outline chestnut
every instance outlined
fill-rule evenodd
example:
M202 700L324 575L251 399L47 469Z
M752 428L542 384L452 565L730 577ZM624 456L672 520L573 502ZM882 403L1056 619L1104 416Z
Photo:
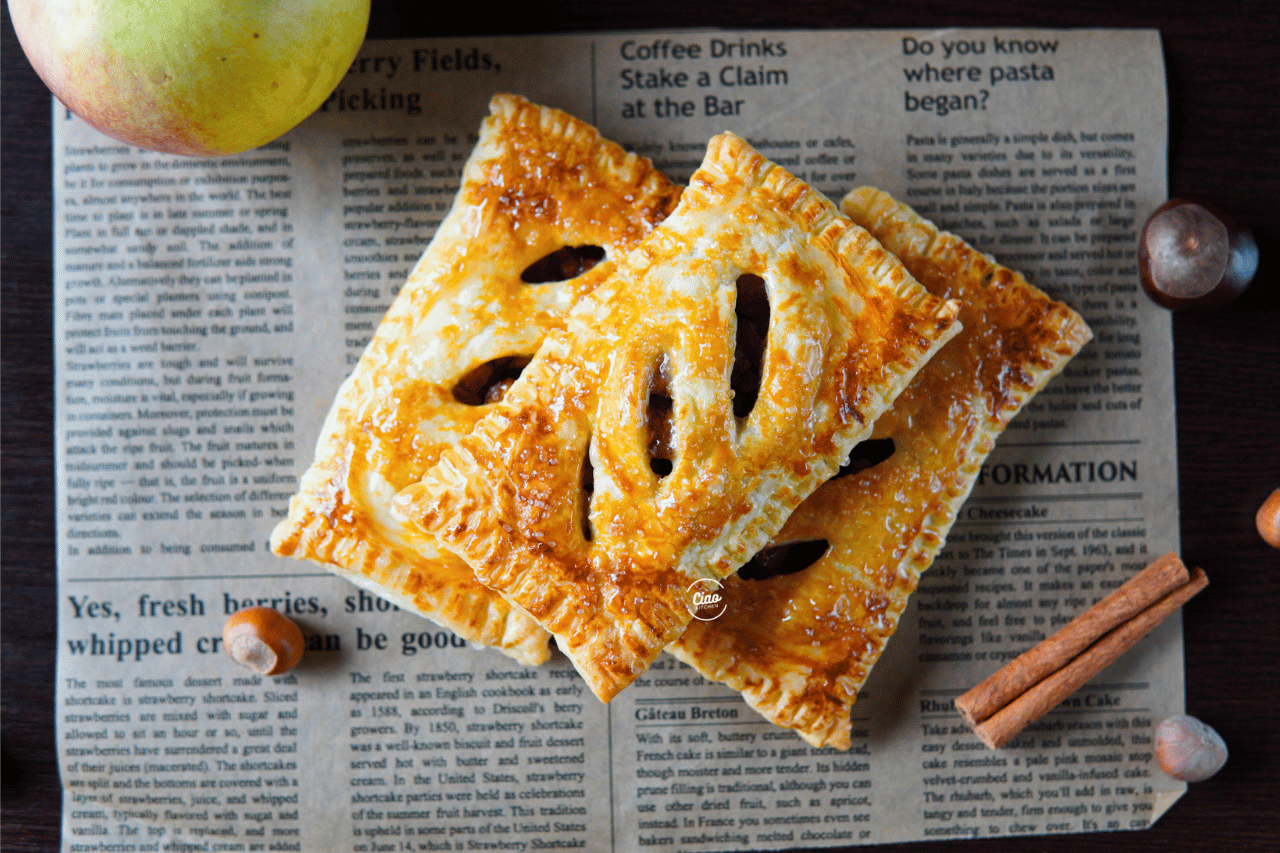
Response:
M1174 198L1158 208L1146 221L1140 235L1138 253L1140 277L1145 291L1157 303L1172 310L1223 306L1235 300L1248 286L1257 269L1258 249L1252 233L1224 211L1208 202Z
M1255 516L1256 527L1259 534L1266 543L1274 548L1280 549L1280 489L1275 489L1258 509Z
M261 675L278 675L289 671L300 661L304 648L304 639L300 628L288 617L269 607L257 606L239 610L228 617L223 629L223 641L227 652L233 660Z

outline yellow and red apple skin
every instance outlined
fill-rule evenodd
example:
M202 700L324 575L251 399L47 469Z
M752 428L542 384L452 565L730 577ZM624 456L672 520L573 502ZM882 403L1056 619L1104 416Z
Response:
M194 156L213 156L243 151L263 145L290 130L317 109L342 79L362 44L368 24L370 0L9 0L10 15L25 53L42 80L65 106L106 135L130 144L157 151Z

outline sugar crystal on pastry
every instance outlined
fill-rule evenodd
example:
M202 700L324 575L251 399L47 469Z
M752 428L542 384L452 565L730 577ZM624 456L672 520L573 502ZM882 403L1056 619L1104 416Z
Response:
M442 449L473 428L540 346L547 331L562 327L566 310L599 283L620 256L640 242L674 207L681 191L642 159L601 138L594 128L558 110L542 108L509 94L494 97L477 145L464 168L457 197L348 379L343 383L321 430L314 461L271 539L274 553L314 561L410 611L426 616L472 642L496 647L525 664L547 660L549 636L535 621L479 582L470 568L397 512L391 499L435 462Z
M723 582L724 614L714 621L694 622L669 650L709 679L729 684L770 721L794 729L811 745L850 748L850 707L895 628L912 591L942 546L959 509L972 488L983 460L1010 419L1090 338L1089 329L1075 312L1033 287L1024 278L923 219L882 192L865 187L851 192L841 204L844 212L895 254L917 280L938 297L959 300L962 330L925 365L875 425L870 437L892 452L865 469L828 481L800 506L770 543L776 549L810 544L813 563L789 574L753 579L746 568Z
M574 305L564 329L553 331L500 403L467 435L441 452L438 463L397 498L398 507L470 564L478 578L552 633L596 694L606 701L633 680L691 622L691 583L732 573L775 534L798 504L830 476L917 370L956 331L955 306L928 294L890 253L816 192L731 134L716 137L673 214L613 268L610 277ZM759 365L734 371L738 349L755 349Z

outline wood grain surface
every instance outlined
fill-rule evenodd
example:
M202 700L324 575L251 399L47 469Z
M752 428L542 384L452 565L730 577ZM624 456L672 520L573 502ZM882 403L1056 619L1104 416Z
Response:
M1188 711L1216 727L1231 748L1230 761L1214 779L1198 784L1152 829L1136 833L892 845L893 851L1069 851L1248 851L1280 848L1280 618L1280 551L1266 547L1254 529L1253 513L1280 481L1280 214L1280 3L1094 0L1064 4L975 0L868 4L857 0L791 0L781 3L656 0L628 3L546 0L495 15L467 4L451 9L458 18L445 25L432 19L439 7L406 0L374 0L370 37L523 33L671 27L796 28L882 28L963 26L1152 27L1161 29L1168 71L1171 195L1202 195L1233 212L1253 228L1261 250L1261 268L1250 290L1231 307L1174 318L1178 447L1182 548L1185 563L1205 569L1213 583L1183 610ZM15 40L6 7L3 21L0 144L3 150L0 296L2 300L3 582L2 798L0 848L9 853L58 850L61 800L54 748L56 605L53 437L53 336L50 101Z

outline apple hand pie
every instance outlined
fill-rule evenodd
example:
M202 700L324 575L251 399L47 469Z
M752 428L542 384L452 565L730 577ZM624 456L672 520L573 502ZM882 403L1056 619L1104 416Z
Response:
M943 544L957 512L973 487L981 464L1009 420L1092 336L1080 316L951 234L943 233L883 192L864 187L849 194L841 204L845 214L880 240L933 295L959 301L963 330L929 361L875 424L871 442L853 453L873 448L875 464L825 483L794 513L768 549L723 584L724 614L716 621L694 622L669 651L710 679L730 685L769 720L795 730L813 746L850 747L850 709L859 690L895 628L909 596ZM774 574L756 562L784 562L786 550L803 557L788 573Z
M691 621L692 582L729 575L765 544L802 500L830 476L918 369L957 329L955 305L928 294L890 253L819 194L729 133L715 138L674 213L615 268L610 279L574 304L565 331L552 331L518 381L471 433L439 454L439 462L397 498L397 507L471 565L478 578L550 631L599 698L607 701L636 677Z
M681 192L646 161L601 138L593 128L558 110L540 108L510 94L494 97L477 146L465 166L455 202L389 310L352 374L343 384L323 426L314 461L271 541L275 553L314 561L397 604L449 628L473 643L494 646L523 663L542 663L549 656L547 632L478 581L471 569L394 510L392 497L434 464L442 449L470 431L538 349L548 331L562 327L567 308L606 277L617 258L636 245L674 208Z

